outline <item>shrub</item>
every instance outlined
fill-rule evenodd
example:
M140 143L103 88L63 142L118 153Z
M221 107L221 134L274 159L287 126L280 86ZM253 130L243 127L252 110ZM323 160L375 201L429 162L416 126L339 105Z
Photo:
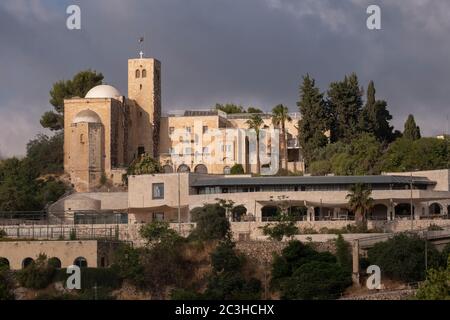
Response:
M432 224L428 226L427 230L430 231L440 231L444 230L443 228L435 224Z
M234 249L235 245L231 240L227 240L220 243L219 244L211 255L211 263L214 272L218 273L223 272L239 272L243 264L243 256L239 256L235 253Z
M318 261L312 261L302 265L296 269L291 277L283 281L281 285L282 297L284 299L336 299L342 294L346 287L350 286L352 282L350 273L346 271L340 266L334 263Z
M340 233L335 241L336 249L336 255L337 263L345 270L352 271L352 258L350 244L346 241L345 241L343 237Z
M70 231L69 237L70 241L71 239L72 241L77 239L77 235L75 227L74 229L73 227Z
M176 231L170 228L169 223L162 221L155 221L145 225L140 228L139 232L141 237L147 240L148 243L153 242L170 242L171 246L175 242L181 240L181 238Z
M130 281L135 285L139 287L143 287L143 276L144 268L140 260L140 256L143 251L139 249L135 249L131 246L126 244L122 244L115 253L112 266L111 266L122 279L126 279Z
M7 236L7 234L5 230L1 229L0 230L0 239L8 237Z
M236 164L232 166L230 170L231 175L235 175L244 174L245 172L243 166L240 164Z
M268 236L272 239L274 240L281 241L285 236L289 238L299 233L299 231L294 222L290 221L288 222L281 222L273 224L268 224L262 227L263 233L263 234Z
M392 279L408 282L425 280L425 241L416 236L411 236L404 234L400 234L384 242L379 242L372 248L368 250L368 258L371 264L378 265L384 274ZM432 243L428 243L427 248L428 254L428 267L432 268L437 267L442 264L440 255Z
M207 204L202 207L196 208L191 211L192 221L196 223L196 227L190 235L190 239L207 240L219 240L227 238L231 236L230 231L230 224L225 215L225 209L218 204Z
M21 286L28 288L35 289L42 289L47 287L52 281L53 277L55 274L55 268L51 265L48 264L47 258L45 254L40 254L37 259L24 269L17 272L16 277L19 282Z
M450 300L450 269L448 266L447 269L442 270L430 269L428 272L426 281L420 286L416 294L416 298L423 300Z
M0 301L7 300L14 300L13 287L13 282L11 276L11 272L5 267L0 266Z

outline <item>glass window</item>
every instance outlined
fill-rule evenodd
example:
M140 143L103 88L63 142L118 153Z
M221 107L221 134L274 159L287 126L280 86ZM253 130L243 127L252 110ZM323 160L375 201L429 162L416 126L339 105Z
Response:
M135 72L135 76L136 78L140 78L140 70L136 70Z
M142 72L142 78L146 78L147 74L147 73L146 69L143 69Z
M154 222L155 221L164 221L164 213L162 212L153 212L152 217Z
M191 133L191 127L185 127L185 129L187 133Z
M162 183L154 183L152 186L152 198L155 199L164 199L164 184Z

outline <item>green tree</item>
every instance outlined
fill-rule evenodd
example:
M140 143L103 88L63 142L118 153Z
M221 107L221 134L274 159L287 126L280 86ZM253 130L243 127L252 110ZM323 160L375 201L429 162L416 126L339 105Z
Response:
M286 122L291 122L292 118L289 116L289 112L288 108L280 104L273 108L272 113L272 122L275 127L281 127L281 141L280 141L283 151L282 160L283 158L283 164L280 158L281 167L287 170L288 164L287 144L286 133Z
M8 269L8 268L0 264L0 301L10 300L14 300L14 295L13 290L14 286L11 272Z
M155 242L167 242L172 245L176 242L181 240L181 236L174 230L170 228L169 223L164 221L153 221L142 226L139 231L140 236L146 240L148 244Z
M315 157L315 153L318 149L323 147L328 143L328 139L325 134L329 127L329 114L323 95L315 85L315 81L308 74L303 78L303 82L300 87L300 100L297 105L302 116L301 120L299 122L299 141L302 148L303 155L308 165Z
M393 280L397 280L406 282L421 281L425 279L426 272L425 257L425 240L413 235L400 234L384 242L376 243L373 247L368 250L368 257L370 264L378 265L381 269L384 276L388 277ZM427 242L427 260L428 268L439 268L440 265L443 265L441 256L432 243Z
M328 92L328 101L330 105L332 117L331 136L331 142L342 140L349 143L355 136L361 132L359 122L363 102L362 101L362 90L359 86L357 75L354 73L345 77L343 81L331 83Z
M372 208L373 204L373 199L371 196L371 189L367 185L361 184L356 184L350 187L349 192L346 197L348 200L348 205L350 209L355 213L355 219L358 225L366 224L366 215L368 211Z
M450 264L449 262L446 269L430 269L427 274L427 278L423 284L419 288L416 294L416 298L420 300L450 300Z
M225 104L216 104L214 109L222 111L228 114L243 113L245 113L246 112L244 108L240 105L232 104L233 103L229 103Z
M417 140L421 138L420 127L416 125L416 123L413 115L410 114L407 119L405 123L404 128L403 137L410 140Z
M151 156L147 155L140 155L142 156L138 158L133 161L128 168L127 173L127 175L140 175L149 174L162 173L164 172L158 161L152 158Z
M21 286L28 288L37 289L42 289L47 287L51 283L56 271L54 267L48 263L47 256L43 254L40 254L37 259L28 266L17 273L16 276Z
M336 253L337 263L345 270L352 271L352 258L350 244L346 241L344 239L342 235L343 234L338 234L338 236L335 243L336 247Z
M63 167L64 155L63 149L64 137L63 132L57 132L54 136L50 137L46 135L40 134L34 139L28 142L27 147L27 157L30 161L30 165L40 174L58 173L62 173L64 169Z
M392 120L392 116L387 109L387 105L386 101L380 100L376 100L375 95L376 92L373 81L370 81L367 91L367 99L366 104L362 110L361 115L360 123L362 131L364 131L374 135L378 141L386 143L390 142L394 139L393 126L390 126L389 120Z
M257 164L256 162L257 170L257 174L260 174L260 166L261 168L260 161L260 131L263 124L263 120L259 114L253 114L250 119L246 122L247 124L249 129L254 130L256 135L256 154Z
M249 113L263 113L263 111L261 109L253 107L249 107L247 111Z
M235 164L231 167L230 172L233 176L234 175L244 174L245 172L243 167L242 164Z
M54 83L52 88L50 91L50 104L54 107L54 111L49 111L44 114L41 119L41 125L45 128L56 131L64 128L64 99L68 99L74 97L84 97L91 88L101 84L104 78L102 74L89 69L78 73L74 76L72 80L64 80Z
M219 240L224 239L230 237L230 224L226 216L226 211L224 207L217 203L218 204L206 204L201 207L195 208L191 211L192 222L196 222L196 227L192 232L189 237L192 239L207 240Z

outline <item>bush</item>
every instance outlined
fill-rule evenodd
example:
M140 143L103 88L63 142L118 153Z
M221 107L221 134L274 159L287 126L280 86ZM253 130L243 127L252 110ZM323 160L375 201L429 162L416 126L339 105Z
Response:
M444 230L443 228L438 225L434 224L430 224L432 225L428 226L427 230L430 231L440 231Z
M272 273L271 288L275 290L279 290L283 299L333 299L338 297L351 283L351 270L341 266L342 260L340 256L341 262L337 260L335 256L328 252L316 252L310 245L306 245L298 241L291 241L286 248L284 248L280 256L275 256L272 266Z
M37 259L24 269L17 272L16 277L19 282L21 286L28 288L35 289L42 289L47 287L52 281L55 274L55 269L52 265L48 264L47 258L44 254L40 254Z
M431 268L428 272L426 281L420 286L416 294L416 298L423 300L450 300L450 257L447 262L447 268L442 270L432 269Z
M275 240L280 241L284 238L282 237L287 237L289 238L299 233L299 231L294 222L290 221L291 222L281 222L273 224L268 224L262 227L263 233L263 234L268 236L272 239Z
M1 229L0 230L0 239L8 237L7 236L7 234L5 230Z
M211 255L211 263L214 272L218 273L223 272L239 272L243 264L244 257L236 255L234 250L235 244L231 240L227 240L220 243L219 244Z
M236 164L232 166L230 170L230 174L233 175L237 175L246 173L245 172L243 166L240 164Z
M142 238L146 239L148 243L155 242L170 242L172 246L172 244L182 239L175 230L171 229L168 222L162 221L155 221L145 225L140 228L139 233Z
M0 266L0 301L7 300L14 300L13 287L13 282L11 276L11 272L5 267Z
M334 263L318 261L312 261L302 265L296 269L291 277L283 281L281 285L282 297L284 299L306 299L310 300L323 299L337 299L352 282L350 273L346 271L340 266Z
M115 253L113 263L111 267L122 279L126 279L130 281L135 285L139 287L143 287L143 283L144 281L143 276L144 268L140 260L140 256L143 251L139 249L135 249L131 246L126 244L122 244Z
M425 241L416 236L411 236L404 234L400 234L384 242L379 242L372 248L368 250L368 258L371 264L378 265L381 269L383 274L393 279L407 282L420 281L425 280ZM428 248L428 267L433 268L443 264L439 253L436 249L433 244L429 242L427 246Z
M206 204L202 207L196 208L191 211L192 222L196 222L196 228L192 232L190 236L191 239L206 240L221 240L227 238L231 236L230 231L230 224L225 215L225 209L218 204Z

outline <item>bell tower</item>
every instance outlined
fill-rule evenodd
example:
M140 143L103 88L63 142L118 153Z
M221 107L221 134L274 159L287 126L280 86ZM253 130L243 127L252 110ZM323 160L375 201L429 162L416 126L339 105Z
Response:
M159 133L161 113L161 62L152 58L144 58L141 51L139 59L128 59L128 98L137 104L138 114L138 127L137 148L136 152L139 154L144 152L155 158L159 156Z

